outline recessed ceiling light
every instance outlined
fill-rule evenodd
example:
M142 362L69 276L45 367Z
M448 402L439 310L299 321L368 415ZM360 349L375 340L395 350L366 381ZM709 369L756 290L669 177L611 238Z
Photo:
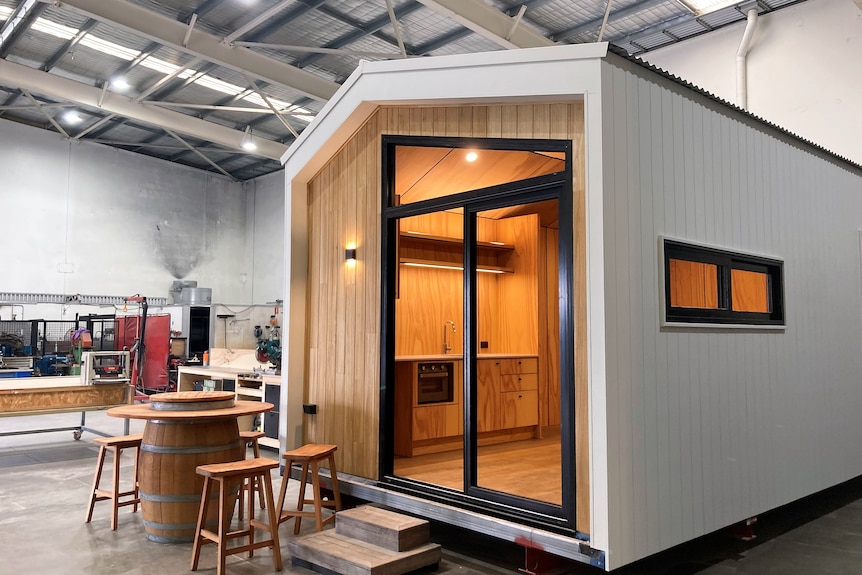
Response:
M80 123L82 119L78 112L75 110L70 110L65 112L62 116L63 120L66 124L72 125L76 125Z
M478 158L478 154L474 151L471 151L466 154L465 158L467 162L473 162Z

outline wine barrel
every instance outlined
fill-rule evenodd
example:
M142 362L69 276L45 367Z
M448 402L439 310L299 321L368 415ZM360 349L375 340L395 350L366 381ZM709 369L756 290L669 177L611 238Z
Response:
M161 543L189 542L193 540L200 507L204 478L196 473L196 466L242 460L244 456L236 417L211 417L213 410L209 408L224 409L226 401L233 402L233 393L202 392L213 396L191 403L161 405L153 398L151 408L170 410L200 410L205 416L199 419L149 419L145 427L140 453L139 472L140 495L146 538ZM211 505L206 521L208 529L217 530L218 505ZM228 508L232 510L241 486L238 480L235 485L228 485L229 495ZM165 397L181 395L184 391L177 394L161 394ZM215 499L219 496L217 492L210 495Z

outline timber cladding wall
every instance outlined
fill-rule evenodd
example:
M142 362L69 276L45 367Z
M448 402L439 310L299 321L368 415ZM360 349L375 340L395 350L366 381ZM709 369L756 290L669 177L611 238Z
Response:
M377 478L378 459L380 323L381 135L564 139L574 142L575 302L576 429L578 497L578 529L589 532L589 487L586 379L586 289L584 195L584 124L583 103L437 107L380 107L308 184L309 222L308 317L308 363L306 401L318 405L318 415L306 416L303 441L337 444L340 471L368 478ZM344 262L344 248L352 242L357 245L357 264L350 269Z

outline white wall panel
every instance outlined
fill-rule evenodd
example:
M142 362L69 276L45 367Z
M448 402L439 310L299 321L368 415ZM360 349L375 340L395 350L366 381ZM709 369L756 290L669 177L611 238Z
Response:
M271 302L277 299L284 299L283 290L284 266L284 230L285 210L284 171L280 170L244 184L249 193L249 208L253 215L251 250L254 264L253 273L249 275L249 283L253 286L252 301L259 303Z
M174 279L197 280L199 286L212 288L214 301L226 303L263 303L282 296L283 183L281 173L243 185L204 172L136 154L84 142L68 142L53 134L11 122L0 121L0 219L3 231L3 269L0 273L0 287L3 291L103 295L128 295L139 293L152 297L166 297ZM261 250L248 249L256 244Z
M604 217L610 541L607 565L617 567L862 474L862 391L858 374L862 372L862 300L858 230L862 228L862 174L832 162L701 97L615 57L603 67ZM780 258L785 261L786 331L660 327L658 241L660 235Z

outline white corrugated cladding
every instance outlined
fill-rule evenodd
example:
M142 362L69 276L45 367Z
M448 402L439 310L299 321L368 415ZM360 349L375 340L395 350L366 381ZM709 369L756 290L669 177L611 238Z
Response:
M603 177L607 379L609 568L614 568L862 474L862 384L862 290L860 286L860 230L862 226L862 175L858 170L732 110L615 56L602 63ZM787 330L659 329L658 237L662 235L739 251L759 253L784 260Z

